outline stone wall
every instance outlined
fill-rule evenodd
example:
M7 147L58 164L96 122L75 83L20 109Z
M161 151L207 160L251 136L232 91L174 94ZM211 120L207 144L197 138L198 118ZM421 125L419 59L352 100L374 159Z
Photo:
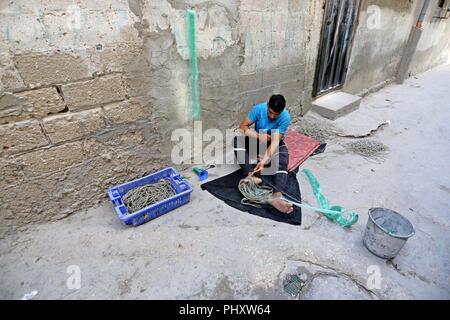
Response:
M126 1L34 1L1 2L0 10L0 77L1 81L0 110L0 166L2 174L0 181L0 205L1 233L11 231L14 226L59 219L104 200L106 187L132 179L159 168L167 163L168 157L160 148L164 140L152 108L138 93L139 88L130 86L131 75L130 70L143 51L144 43L135 25L139 20Z

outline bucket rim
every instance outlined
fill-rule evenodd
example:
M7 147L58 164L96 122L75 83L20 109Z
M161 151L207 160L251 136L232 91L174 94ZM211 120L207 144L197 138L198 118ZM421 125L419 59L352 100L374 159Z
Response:
M408 239L414 235L415 233L415 229L412 223L405 217L399 213L393 210L388 208L379 207L375 207L369 209L368 215L370 219L376 226L377 227L384 232L395 238L404 239ZM410 234L405 236L398 235L389 233L380 226L377 223L372 216L372 212L378 209L387 210L392 212L400 216L408 222L411 226L412 230Z

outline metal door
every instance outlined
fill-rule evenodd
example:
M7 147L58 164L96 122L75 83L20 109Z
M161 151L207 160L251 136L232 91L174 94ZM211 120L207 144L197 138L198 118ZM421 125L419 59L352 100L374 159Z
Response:
M324 23L322 26L321 37L313 94L315 96L325 93L343 86L345 79L353 36L359 9L360 0L326 0Z

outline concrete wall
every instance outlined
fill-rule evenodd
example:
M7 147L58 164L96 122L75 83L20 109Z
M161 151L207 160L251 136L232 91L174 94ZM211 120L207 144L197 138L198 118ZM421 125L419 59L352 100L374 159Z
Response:
M384 0L362 0L358 27L356 32L349 64L348 73L344 87L345 92L363 95L379 89L394 80L400 62L412 27L415 25L424 0L400 0L396 1ZM443 20L432 18L437 14L438 0L433 0L429 7L425 20L423 33L410 68L410 75L422 72L446 61L449 53L450 35L450 25L449 20Z
M245 46L244 58L241 66L240 83L240 112L249 110L252 105L265 97L267 99L273 93L281 93L285 96L292 115L297 116L306 111L310 104L320 37L320 32L323 16L323 1L266 1L242 1L240 14L241 20L241 32Z
M385 0L367 0L362 2L358 26L355 36L346 80L344 88L346 92L357 94L364 94L371 90L378 88L393 80L403 53L404 48L408 39L411 28L415 23L420 10L419 5L422 1L400 0L395 1Z
M433 67L446 62L450 60L450 18L446 19L438 19L440 9L438 5L439 0L433 0L430 6L430 9L425 18L422 35L412 60L409 71L410 76L427 70Z
M172 129L190 126L189 83L189 55L186 38L185 10L193 6L197 13L197 34L203 126L224 129L236 124L254 103L267 100L272 93L285 93L292 115L299 116L310 101L321 22L323 1L281 0L250 1L226 0L209 1L125 0L76 0L20 0L0 2L0 164L2 175L0 182L0 231L9 231L14 226L58 219L104 200L106 187L133 179L153 170L170 165L170 137Z

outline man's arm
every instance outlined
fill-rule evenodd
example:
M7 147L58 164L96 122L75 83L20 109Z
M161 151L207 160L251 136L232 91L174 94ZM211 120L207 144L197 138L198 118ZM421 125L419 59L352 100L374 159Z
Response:
M239 128L244 134L244 135L258 139L262 141L263 142L270 140L270 136L266 134L259 134L254 130L249 127L254 123L247 117L246 117L240 125Z
M269 162L272 156L277 150L280 142L283 136L281 133L277 132L273 132L272 135L272 141L269 147L266 151L263 158L261 160L257 165L255 168L254 172L258 172L262 170L263 169L265 164Z
M277 130L272 130L272 141L269 148L266 150L265 155L261 161L262 163L261 168L261 170L264 165L264 164L268 163L278 148L279 144L283 137L286 133L290 124L290 116L283 118Z

